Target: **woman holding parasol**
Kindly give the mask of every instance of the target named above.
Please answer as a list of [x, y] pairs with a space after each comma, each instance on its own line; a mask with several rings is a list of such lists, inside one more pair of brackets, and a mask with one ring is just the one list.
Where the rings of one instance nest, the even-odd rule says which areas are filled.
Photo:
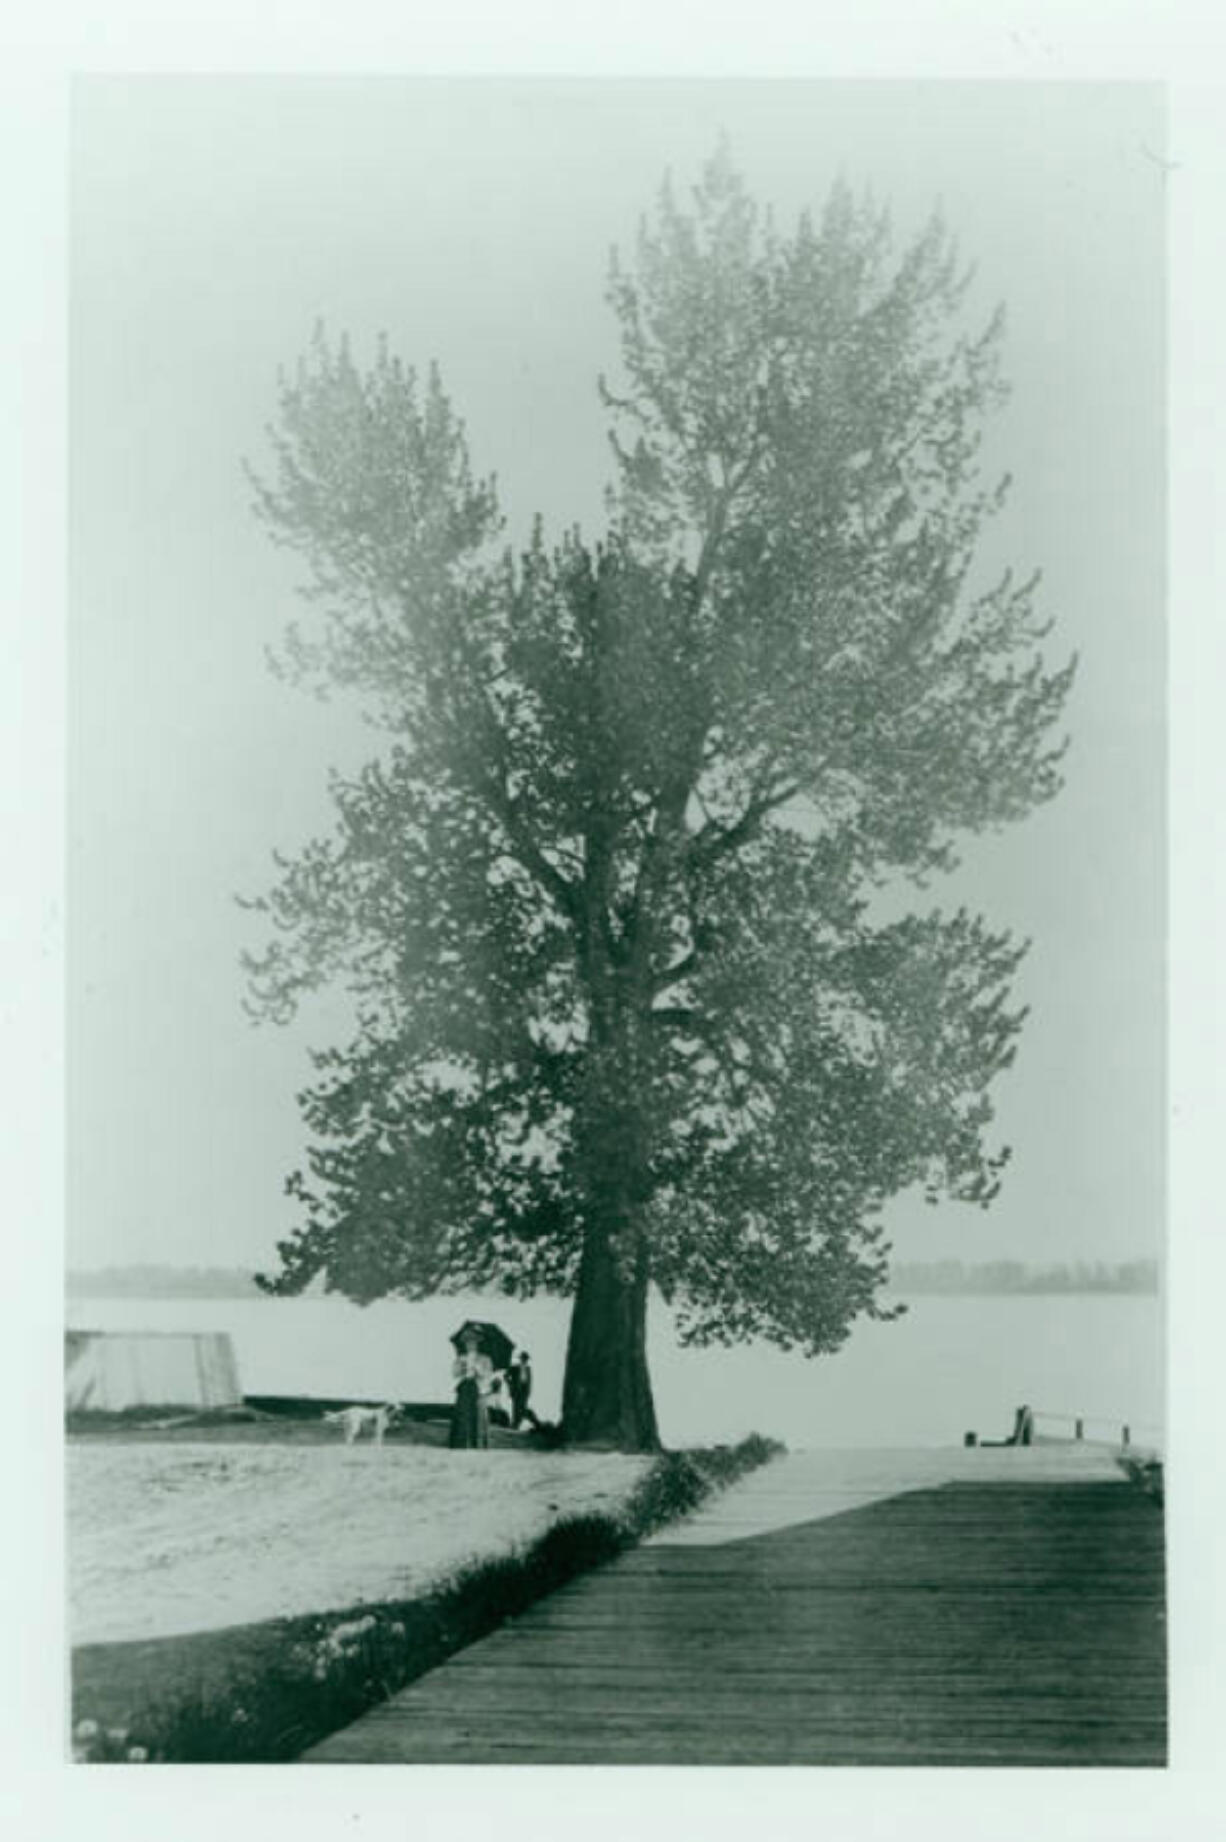
[[481, 1449], [489, 1446], [488, 1400], [494, 1385], [495, 1364], [504, 1369], [514, 1346], [497, 1326], [468, 1320], [451, 1338], [456, 1354], [453, 1364], [453, 1376], [456, 1386], [449, 1441], [451, 1449]]

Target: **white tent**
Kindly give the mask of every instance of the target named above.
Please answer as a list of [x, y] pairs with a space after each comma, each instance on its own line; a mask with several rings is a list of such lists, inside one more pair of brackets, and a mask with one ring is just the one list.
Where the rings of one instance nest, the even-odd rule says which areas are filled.
[[226, 1333], [148, 1332], [114, 1333], [84, 1330], [65, 1331], [65, 1381], [67, 1410], [117, 1411], [137, 1406], [212, 1408], [240, 1405], [242, 1396], [231, 1337]]

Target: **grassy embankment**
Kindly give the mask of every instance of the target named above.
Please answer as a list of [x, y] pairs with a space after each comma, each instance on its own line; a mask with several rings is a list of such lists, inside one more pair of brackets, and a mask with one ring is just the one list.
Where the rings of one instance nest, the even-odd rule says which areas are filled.
[[411, 1600], [153, 1640], [81, 1646], [73, 1654], [74, 1757], [94, 1762], [276, 1762], [290, 1759], [572, 1578], [605, 1562], [697, 1507], [706, 1497], [773, 1458], [784, 1448], [755, 1434], [735, 1447], [663, 1454], [618, 1512], [565, 1518], [523, 1552], [468, 1566], [424, 1596]]

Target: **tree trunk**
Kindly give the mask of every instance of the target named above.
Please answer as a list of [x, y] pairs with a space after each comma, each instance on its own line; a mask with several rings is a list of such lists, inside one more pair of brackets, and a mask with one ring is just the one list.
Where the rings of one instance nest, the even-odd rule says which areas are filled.
[[646, 1327], [649, 1257], [641, 1226], [649, 1131], [643, 1110], [643, 1084], [636, 1015], [649, 1001], [641, 976], [648, 963], [643, 943], [635, 965], [613, 963], [605, 928], [611, 869], [607, 838], [598, 826], [585, 843], [586, 921], [579, 958], [591, 1035], [584, 1068], [583, 1095], [575, 1123], [585, 1236], [569, 1333], [563, 1390], [562, 1429], [566, 1442], [632, 1452], [658, 1451], [660, 1445], [646, 1355]]
[[610, 1246], [607, 1228], [593, 1224], [585, 1241], [569, 1335], [563, 1393], [563, 1434], [568, 1443], [610, 1448], [627, 1452], [657, 1452], [660, 1444], [646, 1354], [648, 1262], [645, 1248], [640, 1247], [628, 1276], [621, 1271]]

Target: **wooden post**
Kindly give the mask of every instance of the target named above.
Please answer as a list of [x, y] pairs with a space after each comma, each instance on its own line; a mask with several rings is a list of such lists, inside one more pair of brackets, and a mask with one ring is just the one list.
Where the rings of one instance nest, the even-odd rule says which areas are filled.
[[1126, 1423], [1122, 1429], [1122, 1445], [1126, 1450], [1130, 1445], [1130, 1428]]
[[1082, 1441], [1084, 1438], [1084, 1422], [1082, 1418], [1075, 1419], [1075, 1431], [1074, 1436], [1076, 1441]]
[[1033, 1437], [1033, 1411], [1027, 1406], [1023, 1405], [1016, 1410], [1014, 1429], [1007, 1443], [1011, 1445], [1031, 1445]]

